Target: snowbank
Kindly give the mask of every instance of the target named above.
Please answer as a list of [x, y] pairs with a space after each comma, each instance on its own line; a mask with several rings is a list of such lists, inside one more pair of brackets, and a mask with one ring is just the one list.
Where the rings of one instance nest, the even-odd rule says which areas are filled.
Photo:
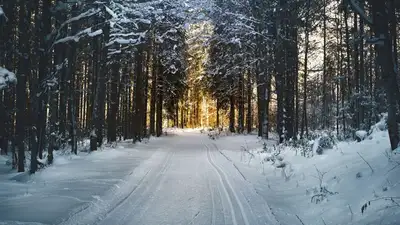
[[372, 224], [400, 224], [400, 191], [399, 187], [400, 181], [400, 156], [391, 153], [387, 131], [377, 130], [362, 142], [339, 142], [333, 149], [327, 150], [322, 154], [309, 158], [301, 156], [299, 152], [290, 147], [273, 147], [274, 141], [267, 142], [267, 148], [263, 148], [262, 141], [253, 136], [244, 136], [226, 137], [216, 140], [216, 144], [225, 148], [220, 151], [231, 159], [235, 165], [253, 186], [266, 200], [279, 221], [284, 225], [294, 225], [303, 223], [307, 225], [332, 224], [357, 224], [361, 225]]
[[18, 173], [11, 169], [11, 165], [5, 165], [10, 160], [8, 157], [0, 156], [0, 224], [58, 224], [67, 216], [69, 212], [73, 213], [75, 209], [81, 209], [81, 208], [98, 201], [98, 196], [105, 196], [109, 191], [126, 183], [126, 177], [145, 160], [152, 156], [156, 149], [166, 144], [157, 140], [153, 140], [150, 147], [145, 144], [137, 144], [133, 146], [130, 141], [119, 143], [116, 148], [110, 148], [106, 147], [102, 150], [91, 153], [85, 152], [78, 152], [78, 155], [71, 154], [69, 150], [63, 151], [54, 151], [54, 164], [40, 171], [33, 175], [26, 173]]

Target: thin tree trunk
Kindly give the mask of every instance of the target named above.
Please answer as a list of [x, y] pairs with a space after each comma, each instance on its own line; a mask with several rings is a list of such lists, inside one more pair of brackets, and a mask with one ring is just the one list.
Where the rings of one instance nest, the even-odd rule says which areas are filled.
[[[18, 67], [18, 71], [17, 76], [18, 76], [16, 106], [17, 111], [16, 114], [16, 142], [18, 149], [18, 172], [24, 172], [25, 150], [25, 142], [24, 144], [25, 137], [26, 115], [26, 100], [27, 96], [26, 89], [26, 81], [28, 76], [30, 76], [28, 55], [29, 53], [29, 41], [28, 37], [24, 32], [20, 32], [18, 45], [20, 54]], [[30, 21], [30, 13], [26, 6], [25, 2], [20, 1], [19, 8], [19, 25], [18, 29], [21, 31], [28, 30], [29, 25]], [[31, 153], [32, 157], [36, 157], [35, 153]]]
[[323, 72], [322, 93], [322, 104], [323, 102], [322, 109], [322, 127], [323, 129], [327, 128], [328, 124], [328, 116], [327, 95], [327, 50], [327, 28], [326, 9], [327, 5], [326, 0], [324, 0], [323, 5], [324, 3], [323, 12]]
[[249, 71], [247, 75], [247, 117], [246, 115], [247, 121], [246, 120], [247, 127], [247, 132], [249, 135], [252, 131], [252, 83], [250, 71]]
[[[150, 135], [156, 136], [155, 135], [155, 121], [156, 109], [157, 89], [157, 71], [158, 73], [157, 66], [156, 52], [154, 49], [152, 60], [153, 58], [151, 81], [152, 79], [151, 86], [151, 90], [150, 109]], [[180, 122], [183, 124], [183, 121]]]
[[143, 128], [142, 129], [143, 121], [142, 123], [143, 115], [143, 102], [144, 98], [143, 97], [144, 89], [143, 87], [144, 83], [143, 78], [144, 80], [143, 69], [143, 52], [142, 47], [139, 47], [135, 54], [135, 74], [136, 78], [135, 93], [135, 106], [134, 125], [133, 123], [134, 131], [134, 136], [133, 140], [134, 144], [137, 141], [141, 141]]
[[235, 100], [233, 94], [231, 94], [230, 99], [230, 106], [229, 123], [229, 128], [230, 132], [234, 133], [235, 131]]
[[102, 28], [104, 36], [102, 47], [101, 56], [101, 68], [99, 72], [98, 85], [97, 92], [98, 94], [97, 105], [93, 116], [97, 116], [97, 119], [94, 120], [96, 124], [95, 136], [97, 137], [97, 143], [98, 147], [101, 147], [103, 143], [103, 131], [105, 123], [105, 113], [106, 91], [106, 83], [108, 71], [107, 62], [108, 46], [105, 44], [109, 42], [110, 34], [110, 25], [106, 22], [103, 28]]
[[163, 74], [161, 74], [161, 67], [159, 59], [157, 62], [157, 85], [157, 93], [156, 112], [156, 133], [157, 137], [160, 137], [162, 135], [163, 115], [163, 99], [164, 89]]
[[[110, 92], [111, 90], [110, 97], [110, 103], [107, 117], [108, 123], [107, 122], [108, 128], [107, 130], [108, 136], [109, 143], [116, 142], [117, 138], [117, 116], [119, 103], [118, 101], [119, 97], [118, 94], [118, 90], [120, 75], [120, 66], [119, 57], [117, 56], [114, 60], [114, 61], [111, 67], [111, 78], [110, 87], [111, 85]], [[115, 49], [119, 49], [119, 45], [118, 47]]]

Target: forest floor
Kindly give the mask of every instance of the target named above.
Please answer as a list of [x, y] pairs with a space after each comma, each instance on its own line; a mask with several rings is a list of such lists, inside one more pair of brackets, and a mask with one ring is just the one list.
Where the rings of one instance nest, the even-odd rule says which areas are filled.
[[[399, 183], [400, 157], [388, 154], [389, 145], [386, 132], [376, 132], [363, 142], [340, 142], [332, 149], [311, 158], [305, 158], [289, 147], [267, 153], [262, 147], [262, 143], [255, 135], [224, 136], [214, 140], [196, 130], [169, 130], [169, 136], [153, 139], [148, 143], [132, 145], [128, 142], [119, 143], [116, 148], [108, 148], [89, 154], [84, 152], [74, 155], [57, 153], [53, 165], [30, 176], [25, 173], [10, 172], [0, 156], [0, 224], [66, 224], [113, 224], [151, 225], [182, 224], [217, 225], [230, 224], [237, 225], [280, 224], [284, 225], [339, 224], [399, 224], [400, 208], [398, 204], [400, 195]], [[371, 199], [370, 203], [362, 214], [361, 207]], [[270, 141], [266, 144], [272, 148], [274, 142]], [[275, 163], [265, 160], [275, 158]]]

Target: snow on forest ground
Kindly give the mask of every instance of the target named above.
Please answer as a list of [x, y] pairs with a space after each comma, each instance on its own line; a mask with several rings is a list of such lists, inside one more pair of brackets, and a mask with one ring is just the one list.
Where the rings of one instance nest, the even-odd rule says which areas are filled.
[[[294, 225], [303, 223], [307, 225], [334, 224], [357, 224], [362, 225], [375, 224], [400, 224], [400, 175], [400, 156], [392, 154], [389, 150], [390, 146], [387, 131], [376, 131], [368, 139], [361, 142], [339, 142], [333, 149], [327, 150], [322, 154], [309, 158], [304, 157], [294, 150], [288, 147], [282, 149], [274, 165], [264, 159], [271, 158], [273, 153], [263, 152], [262, 142], [255, 135], [222, 137], [214, 141], [220, 151], [240, 172], [266, 200], [279, 221], [283, 225]], [[271, 148], [275, 141], [269, 140], [266, 144]], [[282, 163], [287, 165], [283, 168], [276, 168]], [[369, 202], [365, 209], [361, 212], [362, 206]], [[392, 202], [389, 197], [394, 197]], [[369, 163], [372, 169], [368, 165], [365, 161]], [[319, 191], [323, 188], [323, 192]]]
[[[242, 135], [222, 136], [214, 141], [210, 140], [220, 152], [218, 163], [230, 174], [235, 173], [239, 176], [232, 176], [232, 182], [241, 177], [262, 196], [278, 220], [282, 225], [353, 224], [359, 225], [378, 224], [400, 224], [400, 210], [399, 203], [400, 191], [399, 187], [400, 179], [400, 156], [390, 153], [387, 131], [377, 131], [361, 142], [339, 142], [333, 149], [325, 150], [323, 154], [308, 158], [302, 156], [290, 147], [284, 147], [279, 154], [273, 157], [275, 140], [267, 140], [267, 147], [273, 152], [264, 152], [262, 141], [254, 135]], [[159, 151], [176, 142], [175, 135], [183, 135], [188, 145], [193, 141], [202, 141], [207, 138], [204, 132], [204, 138], [197, 138], [202, 129], [178, 129], [170, 128], [164, 133], [168, 136], [150, 140], [150, 144], [138, 144], [134, 146], [128, 142], [119, 143], [116, 148], [107, 148], [93, 153], [81, 152], [76, 156], [60, 151], [56, 152], [54, 164], [32, 176], [11, 171], [6, 158], [0, 155], [0, 225], [27, 224], [56, 224], [63, 221], [68, 214], [73, 214], [87, 206], [98, 206], [100, 212], [114, 202], [118, 202], [132, 190], [146, 170], [160, 164], [166, 151]], [[273, 158], [277, 160], [274, 165], [265, 158]], [[366, 208], [362, 207], [370, 201]]]
[[150, 158], [169, 141], [169, 137], [164, 137], [157, 139], [152, 139], [151, 144], [137, 144], [133, 146], [129, 141], [118, 143], [117, 148], [111, 148], [107, 147], [92, 153], [84, 152], [80, 152], [76, 155], [63, 151], [55, 151], [54, 164], [42, 170], [31, 176], [26, 173], [17, 173], [10, 169], [10, 165], [7, 165], [8, 158], [0, 155], [0, 225], [7, 224], [7, 225], [18, 224], [56, 224], [62, 221], [69, 212], [71, 213], [99, 199], [99, 196], [104, 196], [114, 189], [124, 185], [129, 175], [143, 162]]

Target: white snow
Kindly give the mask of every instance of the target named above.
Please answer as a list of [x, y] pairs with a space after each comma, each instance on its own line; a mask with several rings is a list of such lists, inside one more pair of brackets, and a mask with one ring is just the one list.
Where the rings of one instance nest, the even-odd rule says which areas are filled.
[[16, 84], [17, 83], [17, 79], [14, 73], [7, 70], [7, 69], [0, 67], [0, 91], [6, 88], [10, 85], [12, 84]]
[[5, 13], [4, 12], [4, 11], [0, 5], [0, 17], [4, 16], [2, 17], [4, 17], [6, 22], [8, 21], [8, 19]]
[[[215, 143], [221, 151], [231, 162], [266, 200], [280, 223], [289, 225], [300, 224], [299, 218], [307, 225], [328, 224], [400, 224], [400, 218], [400, 191], [399, 187], [400, 181], [400, 156], [391, 153], [387, 131], [377, 131], [370, 135], [370, 139], [359, 142], [339, 142], [334, 149], [325, 150], [323, 154], [308, 158], [303, 157], [294, 149], [287, 147], [271, 147], [274, 143], [267, 142], [272, 152], [263, 152], [261, 141], [254, 136], [236, 136], [220, 138]], [[370, 203], [362, 214], [361, 210], [362, 206], [370, 201]], [[320, 186], [330, 192], [320, 193]], [[326, 196], [319, 200], [321, 193]], [[249, 149], [249, 154], [242, 149]], [[276, 153], [281, 158], [277, 159]], [[270, 159], [275, 157], [275, 161]]]
[[104, 30], [101, 29], [97, 30], [94, 32], [87, 34], [91, 37], [94, 37], [102, 34], [104, 32], [102, 31]]
[[30, 177], [24, 173], [12, 176], [8, 174], [0, 176], [0, 221], [9, 224], [21, 222], [48, 224], [114, 224], [144, 224], [148, 225], [171, 224], [233, 224], [237, 225], [278, 224], [265, 201], [238, 174], [232, 173], [236, 168], [224, 166], [226, 159], [219, 154], [208, 137], [197, 130], [166, 130], [167, 137], [152, 140], [147, 144], [141, 144], [133, 147], [128, 143], [120, 143], [116, 149], [108, 149], [90, 154], [81, 153], [77, 156], [56, 154], [54, 165]]
[[106, 6], [105, 7], [105, 8], [108, 14], [112, 16], [114, 19], [119, 17], [118, 16], [116, 13]]
[[368, 132], [364, 130], [359, 130], [357, 131], [356, 131], [355, 135], [361, 140], [365, 140], [363, 139], [367, 138], [368, 134]]
[[318, 138], [312, 142], [312, 150], [315, 156], [316, 153], [317, 155], [318, 147], [319, 149], [320, 139], [322, 138]]
[[1, 6], [0, 7], [0, 16], [6, 15], [5, 14]]
[[56, 151], [54, 157], [54, 164], [51, 166], [30, 176], [26, 173], [17, 173], [11, 170], [10, 160], [8, 157], [0, 156], [0, 224], [43, 224], [56, 224], [62, 221], [71, 214], [94, 201], [98, 201], [91, 196], [103, 196], [116, 186], [114, 185], [124, 186], [125, 182], [124, 178], [144, 161], [150, 158], [154, 151], [160, 147], [161, 139], [160, 142], [154, 141], [153, 146], [138, 145], [133, 149], [129, 142], [121, 143], [116, 149], [108, 148], [92, 153], [82, 152], [77, 155], [70, 154], [70, 151]]
[[[170, 128], [165, 130], [166, 136], [152, 140], [147, 144], [132, 145], [128, 142], [118, 143], [116, 148], [109, 148], [93, 153], [80, 152], [77, 156], [56, 150], [54, 164], [32, 176], [22, 173], [10, 173], [8, 158], [0, 157], [0, 224], [111, 224], [115, 225], [122, 224], [154, 225], [165, 224], [227, 224], [244, 225], [271, 224], [294, 225], [303, 223], [308, 225], [327, 224], [398, 224], [400, 208], [395, 205], [400, 195], [399, 184], [400, 156], [392, 154], [389, 150], [388, 136], [386, 131], [376, 131], [371, 134], [369, 139], [359, 142], [339, 142], [334, 149], [325, 150], [322, 154], [307, 159], [294, 149], [289, 147], [275, 146], [276, 140], [266, 140], [266, 149], [263, 149], [263, 141], [252, 135], [241, 136], [223, 132], [215, 140], [211, 140], [203, 129], [185, 129]], [[370, 201], [370, 205], [361, 214], [361, 208]]]

